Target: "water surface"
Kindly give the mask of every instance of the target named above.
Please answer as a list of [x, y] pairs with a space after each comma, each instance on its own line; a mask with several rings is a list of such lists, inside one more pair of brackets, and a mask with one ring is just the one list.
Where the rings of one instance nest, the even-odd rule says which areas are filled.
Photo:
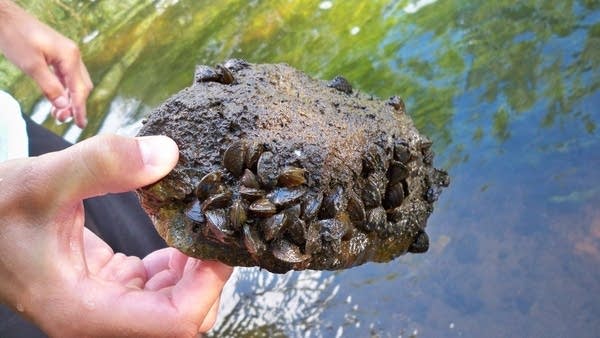
[[453, 183], [442, 195], [428, 224], [432, 247], [427, 254], [405, 256], [386, 264], [370, 264], [340, 272], [295, 272], [277, 276], [257, 269], [238, 269], [225, 294], [222, 316], [211, 336], [264, 337], [405, 337], [412, 336], [435, 337], [596, 337], [600, 329], [600, 121], [600, 0], [505, 1], [430, 0], [410, 1], [189, 1], [55, 1], [20, 1], [47, 22], [79, 42], [96, 87], [88, 105], [90, 126], [82, 132], [68, 124], [56, 125], [47, 116], [48, 106], [32, 83], [5, 62], [0, 63], [0, 85], [16, 95], [27, 112], [50, 129], [74, 141], [104, 132], [134, 133], [141, 119], [160, 102], [191, 83], [195, 63], [215, 64], [233, 56], [255, 62], [286, 62], [318, 78], [329, 79], [341, 73], [359, 89], [383, 98], [400, 95], [419, 129], [432, 138], [437, 155], [436, 166], [448, 169]]

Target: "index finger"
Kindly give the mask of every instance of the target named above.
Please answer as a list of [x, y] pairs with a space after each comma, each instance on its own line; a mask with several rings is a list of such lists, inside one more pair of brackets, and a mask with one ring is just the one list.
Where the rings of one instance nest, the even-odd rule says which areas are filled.
[[211, 309], [219, 298], [222, 290], [225, 284], [231, 275], [233, 268], [219, 262], [213, 261], [202, 261], [190, 258], [185, 266], [184, 273], [181, 279], [175, 286], [172, 291], [172, 301], [180, 313], [186, 316], [188, 320], [196, 323], [200, 326], [208, 315]]
[[80, 58], [74, 67], [66, 78], [66, 86], [71, 95], [72, 111], [75, 122], [80, 128], [84, 128], [87, 123], [86, 101], [93, 87], [93, 85], [86, 67]]

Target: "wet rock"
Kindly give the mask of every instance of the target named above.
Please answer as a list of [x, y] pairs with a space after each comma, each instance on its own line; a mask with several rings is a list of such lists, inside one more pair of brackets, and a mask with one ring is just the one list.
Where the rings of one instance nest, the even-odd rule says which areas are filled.
[[180, 150], [179, 162], [172, 172], [157, 183], [137, 190], [142, 204], [166, 242], [193, 257], [219, 260], [229, 265], [258, 266], [277, 273], [304, 269], [331, 270], [349, 268], [369, 261], [384, 262], [408, 252], [419, 253], [427, 250], [429, 241], [424, 230], [434, 202], [448, 182], [447, 173], [432, 167], [433, 157], [431, 142], [417, 131], [398, 97], [383, 101], [353, 90], [348, 82], [340, 76], [329, 83], [314, 79], [284, 64], [272, 65], [250, 64], [241, 60], [229, 60], [215, 67], [197, 66], [193, 85], [174, 95], [151, 113], [139, 135], [167, 135], [176, 141]]

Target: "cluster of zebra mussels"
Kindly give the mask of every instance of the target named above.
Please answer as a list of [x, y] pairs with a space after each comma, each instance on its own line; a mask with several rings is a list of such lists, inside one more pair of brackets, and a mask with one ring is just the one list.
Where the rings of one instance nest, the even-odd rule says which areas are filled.
[[241, 60], [231, 60], [215, 67], [197, 66], [194, 84], [169, 99], [154, 111], [145, 122], [140, 135], [162, 134], [173, 138], [180, 147], [180, 159], [174, 170], [159, 182], [138, 190], [142, 204], [169, 245], [176, 247], [188, 255], [205, 259], [216, 259], [232, 266], [259, 266], [273, 272], [281, 273], [294, 269], [343, 269], [371, 261], [381, 262], [388, 261], [406, 252], [426, 252], [430, 243], [424, 227], [442, 188], [448, 185], [447, 173], [432, 167], [431, 142], [417, 131], [398, 96], [384, 101], [356, 92], [342, 76], [328, 83], [313, 79], [289, 66], [249, 64]]

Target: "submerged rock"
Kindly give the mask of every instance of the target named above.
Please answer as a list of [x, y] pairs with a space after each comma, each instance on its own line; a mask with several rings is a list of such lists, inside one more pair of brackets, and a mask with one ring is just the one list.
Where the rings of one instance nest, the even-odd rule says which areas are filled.
[[386, 262], [406, 252], [426, 252], [428, 247], [428, 235], [423, 231], [441, 187], [449, 185], [447, 174], [432, 167], [431, 142], [417, 131], [398, 96], [384, 102], [354, 91], [346, 80], [340, 77], [329, 83], [312, 79], [303, 73], [283, 64], [250, 64], [240, 60], [230, 60], [216, 67], [198, 66], [193, 85], [176, 94], [151, 113], [139, 135], [166, 135], [174, 139], [180, 149], [179, 163], [170, 174], [157, 183], [137, 190], [143, 206], [152, 219], [158, 231], [169, 244], [194, 257], [219, 260], [232, 266], [258, 266], [277, 273], [306, 269], [331, 270], [349, 268], [369, 261]]

